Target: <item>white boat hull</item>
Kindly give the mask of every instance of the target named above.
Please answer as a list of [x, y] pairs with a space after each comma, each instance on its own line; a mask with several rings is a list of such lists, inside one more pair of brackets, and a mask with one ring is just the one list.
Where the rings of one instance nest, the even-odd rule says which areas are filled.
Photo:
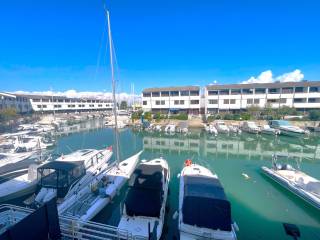
[[295, 186], [289, 181], [285, 178], [279, 175], [276, 171], [266, 167], [262, 167], [262, 169], [263, 173], [271, 179], [273, 180], [283, 187], [291, 192], [317, 209], [320, 210], [320, 198], [318, 198], [302, 189], [297, 186]]

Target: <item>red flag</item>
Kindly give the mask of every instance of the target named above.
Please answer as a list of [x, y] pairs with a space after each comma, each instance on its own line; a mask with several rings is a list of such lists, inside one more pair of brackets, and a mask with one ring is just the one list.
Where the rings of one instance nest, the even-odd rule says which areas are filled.
[[106, 150], [112, 151], [114, 149], [112, 148], [114, 147], [110, 146], [106, 148], [108, 149]]

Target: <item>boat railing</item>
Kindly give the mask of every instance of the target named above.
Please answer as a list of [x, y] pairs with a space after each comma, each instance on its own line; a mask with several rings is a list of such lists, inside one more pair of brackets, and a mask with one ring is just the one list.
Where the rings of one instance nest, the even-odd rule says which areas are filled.
[[[82, 221], [76, 218], [67, 216], [59, 216], [59, 220], [62, 239], [95, 240], [103, 240], [107, 239], [114, 240], [147, 240], [147, 238], [140, 236], [133, 236], [131, 232], [124, 230], [119, 229], [116, 227], [100, 223], [89, 221]], [[0, 206], [0, 234], [6, 230], [9, 227], [18, 222], [28, 215], [34, 211], [33, 209], [16, 206], [14, 205], [4, 204]]]

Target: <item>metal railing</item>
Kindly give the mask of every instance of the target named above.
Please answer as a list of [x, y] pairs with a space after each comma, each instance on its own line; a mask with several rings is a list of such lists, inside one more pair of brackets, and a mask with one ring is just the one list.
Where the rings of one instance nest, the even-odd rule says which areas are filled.
[[[128, 231], [119, 229], [116, 227], [104, 224], [94, 222], [90, 221], [81, 221], [75, 218], [66, 216], [59, 216], [59, 220], [62, 237], [62, 239], [92, 240], [147, 240], [147, 238], [140, 236], [134, 236]], [[14, 205], [4, 204], [0, 206], [0, 234], [4, 232], [8, 228], [21, 220], [28, 215], [34, 211], [33, 209], [16, 206]]]

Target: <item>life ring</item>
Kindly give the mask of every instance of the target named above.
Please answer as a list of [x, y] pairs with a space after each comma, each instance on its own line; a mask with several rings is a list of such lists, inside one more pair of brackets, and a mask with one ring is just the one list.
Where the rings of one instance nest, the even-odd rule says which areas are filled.
[[189, 159], [188, 158], [185, 162], [185, 166], [191, 166], [192, 165], [192, 161]]

